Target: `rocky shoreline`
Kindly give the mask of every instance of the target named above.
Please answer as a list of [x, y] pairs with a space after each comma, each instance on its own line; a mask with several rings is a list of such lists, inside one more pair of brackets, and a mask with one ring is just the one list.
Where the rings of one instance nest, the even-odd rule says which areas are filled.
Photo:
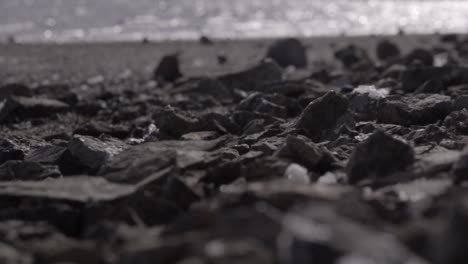
[[204, 38], [198, 43], [65, 45], [61, 46], [7, 45], [0, 54], [0, 191], [0, 258], [2, 263], [321, 263], [327, 264], [382, 263], [467, 263], [465, 224], [468, 220], [467, 196], [468, 164], [467, 138], [468, 132], [468, 39], [463, 36], [444, 35], [440, 36], [417, 36], [344, 38], [313, 40], [254, 41], [249, 43], [221, 42]]

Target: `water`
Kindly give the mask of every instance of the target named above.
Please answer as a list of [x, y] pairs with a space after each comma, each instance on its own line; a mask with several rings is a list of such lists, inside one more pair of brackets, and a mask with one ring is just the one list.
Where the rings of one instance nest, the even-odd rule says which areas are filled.
[[468, 1], [458, 0], [425, 0], [290, 0], [134, 0], [0, 0], [0, 39], [7, 39], [10, 35], [21, 41], [94, 41], [139, 40], [145, 37], [152, 39], [196, 39], [202, 34], [223, 38], [237, 38], [331, 35], [343, 34], [394, 34], [401, 28], [408, 32], [417, 33], [450, 32], [468, 32]]

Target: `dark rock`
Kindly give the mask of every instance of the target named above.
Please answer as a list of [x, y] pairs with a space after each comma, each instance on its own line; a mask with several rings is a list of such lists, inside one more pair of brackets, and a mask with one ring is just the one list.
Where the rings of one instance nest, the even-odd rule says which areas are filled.
[[458, 35], [456, 34], [445, 34], [441, 36], [440, 35], [440, 40], [441, 42], [450, 43], [454, 43], [458, 42]]
[[23, 160], [24, 156], [25, 156], [23, 151], [13, 142], [7, 139], [0, 139], [0, 165], [9, 160]]
[[311, 170], [319, 172], [324, 172], [329, 170], [331, 166], [335, 161], [334, 156], [329, 151], [322, 147], [317, 145], [305, 137], [301, 136], [288, 136], [284, 146], [278, 150], [277, 155], [283, 158], [287, 158], [302, 165]]
[[444, 67], [419, 67], [411, 69], [406, 70], [401, 73], [401, 77], [402, 87], [405, 92], [412, 92], [421, 87], [421, 86], [429, 81], [435, 81], [440, 82], [443, 87], [445, 88], [449, 86], [452, 86], [465, 83], [468, 79], [468, 69], [461, 67], [446, 66]]
[[68, 145], [68, 150], [73, 158], [77, 161], [77, 163], [89, 169], [89, 173], [93, 173], [100, 169], [99, 168], [113, 157], [118, 154], [126, 148], [125, 144], [118, 140], [110, 138], [106, 138], [102, 140], [92, 137], [79, 135], [75, 135]]
[[377, 113], [377, 109], [381, 100], [385, 98], [389, 93], [388, 89], [379, 89], [374, 86], [358, 86], [349, 96], [349, 107], [355, 116], [356, 119], [362, 121], [375, 120]]
[[27, 97], [32, 95], [32, 92], [30, 88], [23, 84], [15, 83], [9, 83], [11, 84], [7, 84], [0, 87], [0, 101], [12, 96], [23, 96]]
[[43, 165], [36, 162], [24, 161], [19, 161], [11, 160], [4, 163], [0, 166], [0, 181], [11, 181], [22, 180], [26, 181], [33, 180], [31, 181], [43, 180], [47, 178], [54, 178], [61, 177], [61, 174], [57, 166], [49, 165]]
[[212, 45], [214, 43], [209, 37], [205, 36], [201, 36], [199, 40], [200, 44], [205, 45]]
[[447, 128], [453, 129], [457, 132], [464, 135], [468, 135], [468, 110], [464, 108], [464, 109], [459, 111], [455, 111], [449, 114], [445, 119], [443, 123]]
[[278, 63], [281, 67], [285, 67], [292, 66], [299, 68], [305, 68], [307, 65], [307, 51], [305, 46], [298, 39], [292, 38], [280, 40], [272, 44], [268, 49], [266, 57], [272, 59]]
[[377, 58], [382, 61], [388, 61], [386, 60], [396, 59], [400, 57], [401, 53], [399, 48], [396, 44], [389, 40], [382, 40], [377, 43], [376, 52]]
[[453, 110], [455, 111], [459, 111], [465, 109], [467, 109], [468, 111], [468, 95], [460, 95], [455, 98], [453, 105]]
[[201, 78], [193, 81], [189, 81], [180, 87], [175, 88], [171, 90], [174, 94], [181, 93], [188, 94], [192, 95], [211, 96], [220, 100], [225, 101], [231, 101], [233, 96], [232, 92], [219, 81], [215, 79], [209, 78]]
[[433, 79], [431, 80], [429, 80], [422, 84], [420, 87], [415, 90], [415, 93], [438, 93], [442, 92], [446, 88], [441, 80]]
[[247, 70], [222, 76], [217, 79], [231, 90], [240, 89], [238, 90], [254, 91], [259, 90], [263, 85], [280, 81], [283, 79], [283, 74], [282, 70], [278, 64], [273, 61], [267, 60], [255, 66]]
[[394, 138], [380, 131], [373, 134], [366, 140], [356, 147], [350, 159], [346, 168], [349, 182], [354, 184], [366, 179], [371, 180], [378, 180], [404, 169], [413, 163], [415, 158], [415, 154], [413, 148], [404, 141]]
[[173, 107], [168, 106], [163, 109], [155, 113], [153, 116], [156, 125], [160, 130], [160, 131], [176, 138], [178, 138], [183, 135], [191, 132], [195, 132], [200, 126], [199, 119], [189, 116], [181, 111], [177, 111]]
[[248, 111], [252, 111], [271, 115], [276, 117], [285, 118], [288, 114], [287, 108], [282, 105], [276, 104], [268, 100], [265, 96], [260, 93], [254, 93], [239, 103], [238, 107], [237, 105], [238, 110]]
[[26, 161], [34, 162], [44, 164], [52, 164], [56, 165], [59, 163], [67, 149], [66, 147], [50, 145], [47, 145], [33, 150], [26, 155], [25, 160]]
[[426, 66], [433, 66], [434, 62], [434, 57], [431, 51], [425, 49], [419, 48], [412, 50], [405, 58], [405, 61], [407, 65], [416, 64], [414, 63], [420, 64]]
[[412, 96], [391, 96], [379, 104], [377, 115], [377, 120], [383, 123], [396, 124], [408, 126], [411, 125], [427, 125], [444, 119], [452, 110], [452, 103], [450, 97], [437, 94], [432, 94], [428, 95], [424, 94], [420, 94]]
[[180, 78], [182, 75], [179, 68], [179, 61], [178, 54], [173, 54], [171, 55], [167, 55], [162, 58], [154, 72], [154, 79], [158, 81], [165, 82], [173, 82]]
[[222, 54], [218, 54], [217, 57], [218, 64], [223, 65], [227, 63], [228, 61], [228, 57], [226, 55]]
[[10, 120], [22, 120], [32, 118], [52, 117], [55, 114], [63, 112], [69, 110], [69, 105], [59, 101], [51, 99], [40, 98], [18, 97], [9, 97], [4, 104], [0, 103], [0, 122], [1, 122], [7, 119]]
[[372, 63], [368, 54], [363, 48], [355, 46], [356, 45], [349, 45], [345, 47], [336, 51], [334, 55], [337, 59], [341, 61], [343, 65], [347, 68], [352, 68], [363, 65], [364, 66], [372, 65]]
[[334, 128], [339, 118], [345, 114], [348, 108], [349, 102], [344, 96], [340, 95], [333, 91], [330, 91], [325, 95], [311, 102], [304, 110], [295, 123], [295, 127], [299, 129], [304, 129], [313, 141], [319, 141], [322, 136], [330, 130]]

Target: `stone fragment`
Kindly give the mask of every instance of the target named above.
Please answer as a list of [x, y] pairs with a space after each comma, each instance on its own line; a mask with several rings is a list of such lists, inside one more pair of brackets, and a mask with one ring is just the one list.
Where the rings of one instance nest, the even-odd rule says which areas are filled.
[[167, 55], [163, 57], [154, 71], [154, 75], [153, 76], [156, 81], [167, 82], [173, 82], [182, 77], [180, 70], [178, 54], [170, 54], [172, 55]]
[[348, 181], [354, 184], [364, 180], [378, 180], [404, 169], [413, 163], [415, 159], [415, 154], [413, 148], [405, 142], [399, 139], [394, 138], [380, 131], [377, 131], [364, 141], [357, 146], [348, 162], [346, 169], [348, 176]]
[[23, 160], [24, 156], [25, 156], [23, 151], [13, 142], [7, 139], [0, 139], [0, 165], [9, 160]]
[[399, 58], [401, 54], [399, 47], [393, 42], [389, 40], [385, 39], [386, 40], [382, 40], [377, 43], [376, 52], [377, 58], [382, 61], [385, 61]]
[[334, 128], [340, 117], [344, 115], [347, 111], [349, 103], [347, 99], [343, 96], [331, 91], [323, 96], [311, 102], [304, 110], [295, 123], [295, 127], [306, 131], [312, 140], [319, 141], [325, 133], [329, 132], [329, 130]]
[[49, 178], [57, 178], [62, 176], [57, 166], [51, 165], [45, 165], [35, 162], [25, 161], [10, 160], [0, 165], [0, 181], [15, 181], [19, 180], [26, 181], [36, 181], [43, 180]]
[[18, 97], [16, 96], [7, 98], [4, 102], [0, 102], [0, 122], [7, 120], [21, 120], [33, 118], [44, 118], [53, 116], [55, 114], [67, 111], [69, 109], [69, 105], [54, 99], [39, 98], [29, 97]]
[[280, 81], [283, 79], [283, 72], [279, 65], [273, 61], [267, 60], [244, 71], [239, 72], [221, 76], [218, 79], [221, 83], [227, 87], [232, 91], [237, 89], [241, 90], [250, 91], [255, 91], [260, 89], [263, 85]]
[[286, 38], [288, 39], [279, 40], [273, 43], [268, 49], [266, 57], [272, 59], [278, 63], [281, 67], [285, 68], [289, 66], [293, 66], [297, 68], [303, 68], [307, 66], [307, 52], [306, 47], [302, 44], [300, 40], [295, 38]]

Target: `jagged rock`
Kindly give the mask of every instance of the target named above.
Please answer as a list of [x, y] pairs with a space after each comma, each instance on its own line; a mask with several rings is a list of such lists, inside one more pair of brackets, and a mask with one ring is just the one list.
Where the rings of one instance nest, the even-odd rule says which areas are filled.
[[9, 83], [11, 84], [6, 84], [0, 87], [0, 101], [12, 96], [23, 96], [27, 97], [32, 95], [32, 92], [30, 88], [23, 84], [17, 83]]
[[283, 147], [279, 149], [277, 153], [278, 157], [287, 158], [309, 169], [309, 170], [322, 172], [330, 169], [331, 165], [335, 160], [334, 156], [330, 152], [324, 148], [315, 144], [304, 136], [293, 136], [291, 135], [286, 138], [286, 141]]
[[457, 132], [465, 135], [468, 134], [468, 109], [464, 109], [460, 111], [455, 111], [449, 114], [445, 119], [443, 123], [447, 128], [453, 129]]
[[23, 160], [24, 156], [24, 152], [13, 142], [7, 139], [0, 139], [0, 165], [9, 160]]
[[405, 125], [425, 125], [434, 123], [445, 118], [452, 111], [452, 102], [450, 97], [437, 94], [418, 94], [411, 96], [390, 96], [386, 98], [386, 100], [380, 103], [377, 112], [377, 120], [380, 122], [385, 123]]
[[61, 177], [61, 174], [57, 166], [51, 165], [43, 165], [37, 162], [9, 160], [4, 163], [0, 166], [0, 181], [33, 180], [43, 180], [47, 178], [54, 178]]
[[110, 138], [104, 138], [103, 140], [87, 136], [79, 135], [75, 135], [68, 145], [68, 150], [73, 158], [77, 161], [77, 163], [89, 169], [90, 173], [94, 173], [103, 165], [109, 160], [113, 157], [118, 154], [126, 148], [125, 144], [118, 140]]
[[350, 183], [358, 183], [358, 182], [366, 179], [371, 180], [376, 180], [381, 179], [387, 176], [404, 169], [413, 163], [415, 159], [415, 154], [413, 148], [405, 142], [399, 139], [394, 138], [380, 131], [377, 131], [364, 141], [357, 146], [348, 162], [346, 170], [348, 175], [348, 179]]
[[33, 150], [26, 155], [25, 160], [27, 161], [39, 163], [44, 164], [59, 164], [59, 163], [67, 149], [66, 147], [51, 145], [47, 145]]
[[156, 126], [163, 132], [171, 136], [178, 138], [184, 134], [197, 131], [196, 130], [200, 127], [200, 123], [198, 119], [184, 114], [169, 106], [168, 106], [160, 111], [156, 112], [153, 116]]
[[289, 38], [287, 39], [279, 40], [272, 44], [268, 49], [266, 57], [272, 59], [278, 63], [281, 67], [285, 67], [292, 66], [299, 68], [303, 68], [307, 66], [307, 52], [306, 47], [302, 44], [300, 40], [293, 38]]
[[406, 64], [410, 65], [415, 63], [419, 63], [425, 66], [433, 66], [434, 62], [434, 57], [432, 53], [428, 50], [420, 48], [418, 48], [411, 51], [407, 56], [406, 54], [405, 60]]
[[271, 115], [276, 117], [283, 118], [287, 117], [288, 113], [288, 109], [284, 106], [270, 101], [264, 95], [260, 93], [253, 93], [248, 97], [240, 102], [237, 106], [238, 110], [245, 111], [252, 111]]
[[382, 61], [390, 60], [399, 58], [401, 54], [399, 47], [396, 44], [389, 40], [382, 40], [377, 43], [376, 52], [377, 58]]
[[1, 122], [7, 119], [10, 120], [22, 120], [32, 118], [52, 117], [55, 114], [63, 112], [69, 110], [69, 105], [59, 101], [52, 99], [39, 98], [25, 97], [18, 97], [10, 97], [3, 103], [0, 102], [0, 122]]
[[163, 57], [156, 68], [154, 72], [154, 76], [153, 76], [156, 81], [167, 82], [173, 82], [182, 77], [182, 75], [179, 68], [179, 61], [178, 54], [170, 54], [172, 55], [167, 55]]
[[379, 89], [374, 86], [358, 86], [349, 96], [349, 107], [353, 112], [357, 120], [361, 121], [365, 121], [372, 120], [376, 119], [377, 109], [379, 104], [381, 100], [388, 96], [388, 89]]
[[312, 140], [319, 141], [322, 136], [330, 130], [334, 128], [339, 118], [345, 114], [348, 108], [349, 102], [344, 96], [340, 95], [333, 91], [331, 91], [323, 96], [313, 101], [307, 106], [299, 117], [294, 126], [299, 129], [302, 129], [306, 131]]
[[247, 70], [222, 76], [218, 78], [219, 81], [231, 90], [240, 89], [238, 90], [254, 91], [259, 90], [263, 85], [280, 81], [283, 79], [283, 74], [282, 70], [276, 62], [270, 60], [266, 60], [255, 66]]

